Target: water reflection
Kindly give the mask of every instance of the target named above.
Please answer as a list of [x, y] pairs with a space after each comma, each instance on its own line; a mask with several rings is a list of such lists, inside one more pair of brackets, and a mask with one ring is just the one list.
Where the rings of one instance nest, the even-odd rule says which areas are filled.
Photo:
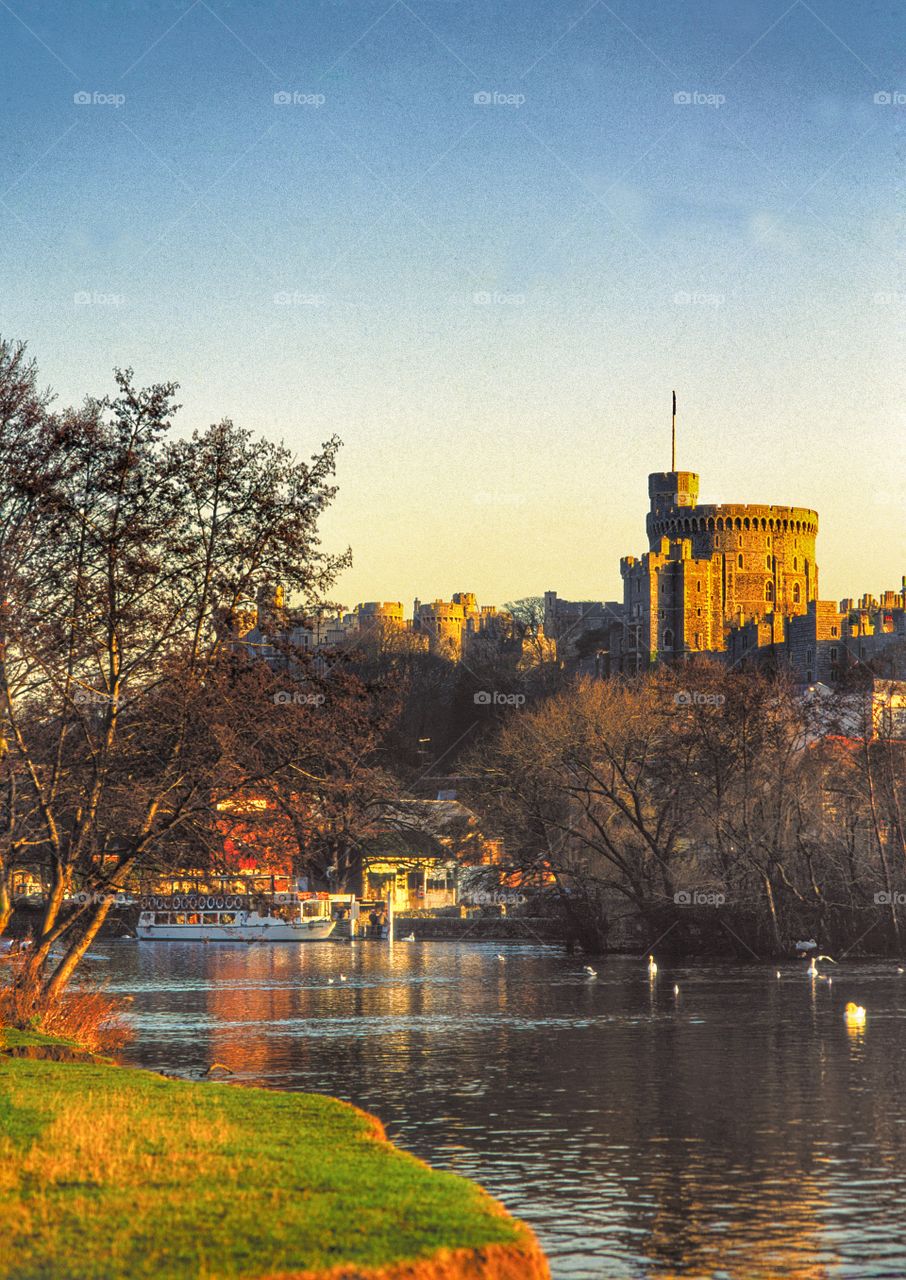
[[[222, 1061], [242, 1080], [280, 1089], [315, 1089], [344, 1097], [380, 1115], [394, 1139], [431, 1162], [475, 1177], [537, 1229], [559, 1278], [727, 1276], [744, 1280], [906, 1275], [906, 1105], [902, 1099], [906, 980], [889, 967], [840, 966], [832, 984], [812, 982], [793, 964], [776, 980], [774, 968], [669, 969], [650, 980], [645, 962], [609, 961], [590, 980], [579, 963], [550, 950], [465, 944], [251, 946], [123, 943], [106, 946], [114, 988], [134, 994], [138, 1037], [130, 1054], [145, 1065], [190, 1073]], [[842, 1011], [851, 998], [869, 1007], [869, 1023], [849, 1028]]]

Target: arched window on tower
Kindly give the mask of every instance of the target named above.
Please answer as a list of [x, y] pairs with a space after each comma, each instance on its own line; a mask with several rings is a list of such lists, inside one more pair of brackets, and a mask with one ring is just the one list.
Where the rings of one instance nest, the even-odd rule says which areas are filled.
[[799, 604], [801, 601], [801, 592], [799, 583], [794, 583], [793, 585], [792, 600], [794, 604]]
[[673, 645], [673, 631], [669, 628], [665, 628], [663, 635], [663, 642], [665, 649], [672, 649]]
[[742, 553], [739, 553], [737, 562], [739, 568], [743, 568], [744, 564], [744, 558]]
[[772, 581], [768, 581], [765, 586], [765, 600], [768, 602], [773, 602], [775, 598], [774, 589], [774, 585]]

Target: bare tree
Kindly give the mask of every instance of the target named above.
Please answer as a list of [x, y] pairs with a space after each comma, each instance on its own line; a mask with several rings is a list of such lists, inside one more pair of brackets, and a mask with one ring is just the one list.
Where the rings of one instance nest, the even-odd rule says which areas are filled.
[[[211, 806], [213, 793], [244, 786], [228, 715], [237, 698], [264, 696], [238, 677], [229, 624], [265, 577], [316, 600], [346, 560], [320, 551], [317, 519], [335, 493], [331, 480], [339, 441], [330, 439], [308, 464], [224, 421], [183, 441], [170, 440], [174, 385], [135, 389], [129, 372], [117, 374], [117, 396], [87, 403], [81, 411], [52, 417], [15, 349], [7, 347], [0, 367], [1, 451], [15, 449], [21, 460], [0, 477], [0, 524], [6, 512], [6, 540], [0, 542], [3, 605], [0, 620], [0, 708], [6, 751], [6, 856], [24, 842], [47, 868], [49, 891], [29, 970], [49, 999], [59, 995], [108, 914], [112, 896], [161, 847]], [[69, 895], [77, 885], [85, 900], [72, 910]]]

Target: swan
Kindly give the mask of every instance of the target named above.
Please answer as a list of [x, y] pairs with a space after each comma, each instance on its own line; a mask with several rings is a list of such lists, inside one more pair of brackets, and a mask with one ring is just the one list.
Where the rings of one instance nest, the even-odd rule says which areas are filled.
[[777, 979], [781, 979], [782, 975], [780, 970], [776, 970], [776, 977]]
[[674, 985], [673, 991], [675, 996], [679, 996], [680, 992], [680, 989], [678, 985]]
[[345, 982], [348, 980], [346, 975], [342, 974], [340, 974], [340, 980], [341, 982]]
[[648, 958], [649, 961], [648, 966], [648, 970], [649, 976], [653, 978], [657, 975], [658, 968], [653, 956], [650, 954]]
[[407, 942], [416, 942], [416, 937], [414, 932], [409, 935], [403, 938], [402, 941]]
[[594, 968], [589, 965], [584, 966], [584, 970], [587, 976], [591, 978], [597, 977], [597, 972]]
[[505, 961], [505, 956], [502, 954], [498, 953], [496, 957], [498, 961], [503, 962]]
[[846, 1021], [852, 1025], [864, 1025], [866, 1020], [866, 1008], [849, 1001], [845, 1007], [844, 1016]]
[[833, 958], [828, 955], [821, 954], [811, 960], [811, 962], [807, 971], [808, 976], [813, 977], [820, 976], [817, 967], [817, 961], [828, 961], [835, 964], [837, 963]]

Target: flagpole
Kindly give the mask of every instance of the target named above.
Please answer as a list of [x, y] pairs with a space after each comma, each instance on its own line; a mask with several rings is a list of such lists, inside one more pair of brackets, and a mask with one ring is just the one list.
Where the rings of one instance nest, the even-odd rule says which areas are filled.
[[676, 459], [675, 455], [676, 447], [676, 393], [674, 389], [673, 393], [672, 410], [672, 448], [671, 471], [676, 472]]

